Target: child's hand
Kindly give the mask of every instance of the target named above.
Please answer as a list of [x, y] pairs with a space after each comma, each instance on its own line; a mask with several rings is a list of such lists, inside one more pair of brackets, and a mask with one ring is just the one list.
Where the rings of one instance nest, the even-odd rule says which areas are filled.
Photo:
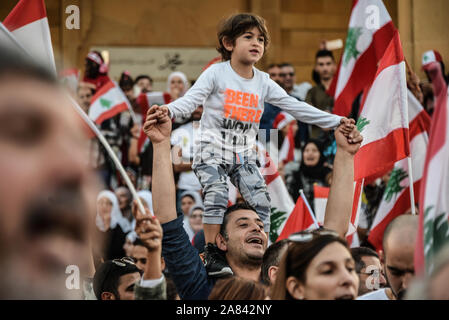
[[167, 105], [162, 105], [159, 107], [159, 111], [160, 109], [164, 114], [168, 116], [170, 115], [169, 110]]
[[351, 132], [356, 128], [354, 119], [349, 119], [345, 117], [343, 117], [340, 122], [340, 126], [338, 128], [342, 130], [341, 132], [347, 137], [348, 137]]

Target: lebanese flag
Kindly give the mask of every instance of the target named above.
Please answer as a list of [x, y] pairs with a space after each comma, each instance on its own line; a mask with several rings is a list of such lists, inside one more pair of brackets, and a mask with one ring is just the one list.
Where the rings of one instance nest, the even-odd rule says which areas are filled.
[[115, 82], [109, 81], [96, 93], [92, 99], [91, 105], [89, 109], [88, 115], [90, 119], [98, 125], [100, 125], [103, 121], [113, 117], [118, 114], [126, 110], [132, 110], [128, 100], [123, 92]]
[[435, 102], [435, 108], [430, 133], [429, 143], [424, 167], [424, 171], [420, 193], [419, 201], [420, 209], [418, 234], [414, 260], [416, 273], [419, 275], [428, 274], [433, 270], [435, 258], [441, 248], [449, 242], [449, 223], [448, 218], [449, 206], [449, 109], [448, 88], [444, 80], [440, 63], [433, 62], [424, 66], [430, 77], [434, 88]]
[[20, 0], [3, 22], [4, 25], [25, 49], [31, 56], [38, 58], [36, 59], [54, 72], [56, 72], [50, 32], [44, 0]]
[[294, 202], [288, 192], [287, 188], [278, 171], [275, 163], [271, 158], [261, 143], [257, 143], [258, 151], [258, 159], [261, 165], [260, 170], [267, 186], [267, 190], [271, 199], [271, 213], [270, 217], [271, 223], [270, 228], [269, 241], [272, 243], [276, 242], [295, 206]]
[[[410, 187], [408, 160], [407, 158], [401, 160], [396, 163], [392, 172], [381, 202], [378, 209], [371, 227], [368, 240], [378, 251], [382, 249], [382, 244], [383, 234], [386, 227], [393, 219], [400, 215], [404, 214], [411, 209], [410, 194]], [[410, 121], [409, 125], [410, 129], [410, 143], [414, 197], [414, 203], [419, 203], [420, 186], [424, 168], [425, 158], [428, 142], [428, 133], [430, 130], [430, 118], [418, 101], [410, 91], [408, 91], [408, 101]]]
[[143, 153], [151, 141], [149, 139], [146, 135], [143, 130], [143, 126], [145, 122], [147, 113], [149, 109], [152, 105], [162, 105], [167, 104], [171, 102], [171, 97], [169, 93], [165, 92], [149, 92], [147, 93], [143, 93], [138, 96], [136, 102], [140, 106], [141, 110], [142, 118], [142, 123], [140, 135], [138, 141], [138, 147], [139, 153]]
[[316, 185], [314, 185], [314, 205], [315, 215], [319, 224], [322, 225], [324, 224], [324, 220], [326, 207], [330, 188]]
[[277, 240], [275, 241], [279, 241], [287, 238], [293, 233], [305, 230], [315, 229], [316, 228], [312, 217], [313, 213], [309, 211], [309, 210], [302, 196], [300, 196], [297, 200], [296, 204], [293, 210], [289, 216]]
[[350, 247], [355, 247], [359, 246], [357, 231], [358, 223], [360, 215], [361, 209], [362, 197], [363, 193], [364, 179], [354, 182], [354, 189], [353, 206], [351, 216], [349, 223], [348, 230], [346, 235], [346, 239]]
[[280, 150], [279, 153], [279, 160], [284, 164], [286, 164], [292, 161], [294, 161], [294, 154], [295, 144], [293, 131], [293, 127], [291, 125], [288, 129], [288, 133], [284, 140]]
[[382, 174], [400, 160], [410, 155], [409, 144], [408, 103], [405, 63], [398, 32], [397, 31], [379, 63], [374, 81], [365, 91], [357, 126], [364, 138], [360, 149], [355, 156], [354, 163], [354, 180], [358, 181], [364, 178]]
[[365, 87], [369, 86], [376, 74], [378, 64], [395, 33], [396, 29], [386, 8], [381, 0], [354, 0], [349, 25], [348, 33], [343, 54], [339, 66], [338, 71], [327, 93], [335, 99], [333, 113], [343, 116], [347, 116], [350, 114], [353, 102], [358, 95], [363, 91]]

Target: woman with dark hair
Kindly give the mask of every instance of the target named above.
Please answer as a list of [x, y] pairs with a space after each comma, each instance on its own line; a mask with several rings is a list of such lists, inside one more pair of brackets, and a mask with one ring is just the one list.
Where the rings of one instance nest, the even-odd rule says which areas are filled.
[[328, 300], [355, 299], [357, 296], [359, 281], [358, 277], [355, 271], [355, 262], [345, 240], [339, 237], [337, 233], [331, 230], [322, 229], [311, 231], [304, 231], [293, 234], [289, 237], [290, 244], [281, 261], [277, 275], [271, 298], [274, 300]]
[[267, 299], [267, 287], [261, 283], [246, 279], [241, 278], [236, 276], [233, 276], [217, 281], [209, 297], [209, 300], [263, 300]]
[[325, 158], [322, 151], [320, 143], [314, 140], [309, 140], [305, 145], [302, 151], [302, 157], [299, 170], [295, 171], [291, 176], [287, 178], [287, 185], [290, 194], [295, 202], [299, 195], [302, 188], [310, 205], [313, 206], [313, 201], [314, 197], [313, 192], [313, 187], [315, 183], [321, 186], [329, 186], [328, 180], [332, 171], [325, 163]]

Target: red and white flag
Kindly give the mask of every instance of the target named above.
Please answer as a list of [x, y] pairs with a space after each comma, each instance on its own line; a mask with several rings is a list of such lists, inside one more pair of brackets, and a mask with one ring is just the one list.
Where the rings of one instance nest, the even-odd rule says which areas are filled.
[[347, 241], [350, 247], [357, 247], [358, 245], [357, 229], [360, 216], [362, 199], [363, 189], [364, 183], [364, 179], [354, 182], [354, 189], [353, 206], [349, 223], [348, 230], [346, 236]]
[[316, 229], [314, 221], [312, 217], [313, 213], [309, 209], [301, 195], [297, 200], [296, 204], [293, 210], [290, 214], [277, 240], [278, 241], [288, 238], [291, 234], [299, 231]]
[[41, 63], [48, 67], [51, 71], [56, 72], [50, 32], [46, 11], [44, 0], [20, 0], [3, 22], [4, 26], [10, 31], [15, 38], [29, 54], [36, 58]]
[[109, 81], [96, 93], [92, 99], [91, 105], [89, 109], [88, 115], [90, 119], [98, 125], [102, 123], [103, 121], [113, 117], [118, 114], [126, 110], [132, 110], [128, 100], [123, 92], [117, 84], [113, 81]]
[[171, 102], [171, 97], [169, 93], [165, 92], [149, 92], [147, 93], [143, 93], [138, 96], [136, 100], [141, 109], [142, 119], [142, 123], [140, 135], [138, 141], [138, 147], [139, 153], [144, 152], [150, 142], [149, 138], [146, 135], [143, 130], [143, 126], [146, 119], [146, 115], [149, 109], [153, 105], [162, 105], [167, 104]]
[[314, 205], [315, 215], [319, 224], [323, 225], [324, 223], [325, 212], [328, 198], [330, 189], [329, 187], [324, 187], [316, 185], [314, 185]]
[[410, 155], [409, 143], [408, 103], [405, 64], [403, 52], [397, 31], [380, 61], [373, 83], [365, 91], [357, 126], [364, 138], [361, 146], [354, 159], [354, 180], [358, 181], [365, 178], [383, 174], [386, 170], [391, 168], [396, 162]]
[[271, 158], [262, 144], [258, 142], [258, 158], [261, 165], [260, 171], [265, 180], [266, 186], [271, 199], [271, 212], [270, 219], [271, 221], [269, 239], [271, 243], [276, 242], [295, 206], [294, 202], [288, 192], [287, 188], [278, 171], [275, 163]]
[[273, 128], [276, 129], [281, 130], [287, 126], [288, 126], [287, 136], [284, 139], [278, 155], [279, 163], [287, 164], [287, 163], [295, 160], [294, 154], [295, 146], [295, 139], [293, 129], [292, 122], [296, 122], [295, 118], [289, 114], [285, 112], [280, 112], [276, 117], [273, 123]]
[[428, 275], [433, 270], [435, 257], [441, 248], [449, 243], [449, 154], [449, 108], [448, 87], [442, 75], [441, 66], [439, 62], [432, 62], [432, 63], [424, 65], [424, 69], [428, 72], [434, 88], [435, 102], [435, 108], [430, 133], [428, 149], [427, 151], [419, 200], [420, 209], [418, 234], [414, 260], [416, 273], [423, 275], [425, 271]]
[[[378, 251], [382, 249], [382, 244], [383, 234], [386, 227], [393, 219], [400, 215], [404, 214], [411, 209], [408, 159], [402, 159], [395, 164], [390, 176], [387, 186], [371, 227], [368, 240]], [[408, 92], [409, 119], [410, 118], [409, 126], [412, 172], [414, 196], [414, 203], [418, 203], [419, 197], [421, 180], [423, 175], [425, 158], [428, 142], [428, 133], [430, 130], [430, 118], [419, 102], [409, 90]]]
[[381, 0], [354, 0], [349, 25], [348, 33], [343, 54], [340, 63], [338, 71], [328, 91], [329, 95], [333, 96], [335, 100], [333, 109], [333, 113], [344, 116], [348, 116], [350, 114], [353, 102], [358, 95], [372, 82], [377, 70], [377, 65], [394, 35], [396, 29], [386, 8]]

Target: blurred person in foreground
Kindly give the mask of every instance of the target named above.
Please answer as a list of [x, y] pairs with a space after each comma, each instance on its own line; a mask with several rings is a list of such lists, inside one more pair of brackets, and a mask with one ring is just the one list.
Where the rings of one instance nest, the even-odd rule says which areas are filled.
[[411, 286], [406, 295], [406, 300], [449, 300], [449, 245], [445, 245], [437, 254], [433, 262], [434, 264], [432, 269], [429, 274], [414, 281]]
[[0, 48], [0, 173], [2, 177], [0, 184], [0, 299], [76, 299], [82, 297], [82, 290], [69, 290], [66, 286], [67, 275], [66, 270], [67, 266], [73, 265], [79, 268], [81, 279], [93, 275], [93, 264], [90, 246], [89, 235], [94, 233], [95, 196], [98, 192], [99, 183], [87, 165], [87, 141], [80, 118], [72, 108], [70, 100], [58, 86], [56, 80], [50, 72], [28, 61], [20, 55], [5, 48]]
[[[159, 170], [154, 170], [153, 183], [153, 203], [155, 215], [162, 224], [163, 232], [163, 255], [169, 271], [176, 285], [179, 294], [182, 299], [207, 299], [217, 279], [207, 273], [197, 251], [191, 244], [183, 226], [183, 216], [177, 216], [175, 200], [175, 187], [172, 166], [169, 160], [171, 151], [170, 146], [171, 119], [155, 104], [148, 112], [144, 128], [145, 132], [152, 142], [155, 152], [153, 166]], [[262, 259], [268, 242], [263, 223], [253, 208], [246, 204], [239, 204], [231, 207], [226, 211], [225, 218], [216, 239], [219, 249], [223, 251], [228, 263], [234, 274], [243, 278], [255, 281], [260, 281]], [[353, 175], [353, 158], [360, 146], [362, 138], [357, 131], [353, 132], [348, 140], [340, 130], [336, 130], [335, 134], [338, 145], [334, 168], [334, 176], [335, 182], [331, 187], [324, 224], [328, 228], [336, 230], [342, 238], [347, 231], [352, 205]]]

